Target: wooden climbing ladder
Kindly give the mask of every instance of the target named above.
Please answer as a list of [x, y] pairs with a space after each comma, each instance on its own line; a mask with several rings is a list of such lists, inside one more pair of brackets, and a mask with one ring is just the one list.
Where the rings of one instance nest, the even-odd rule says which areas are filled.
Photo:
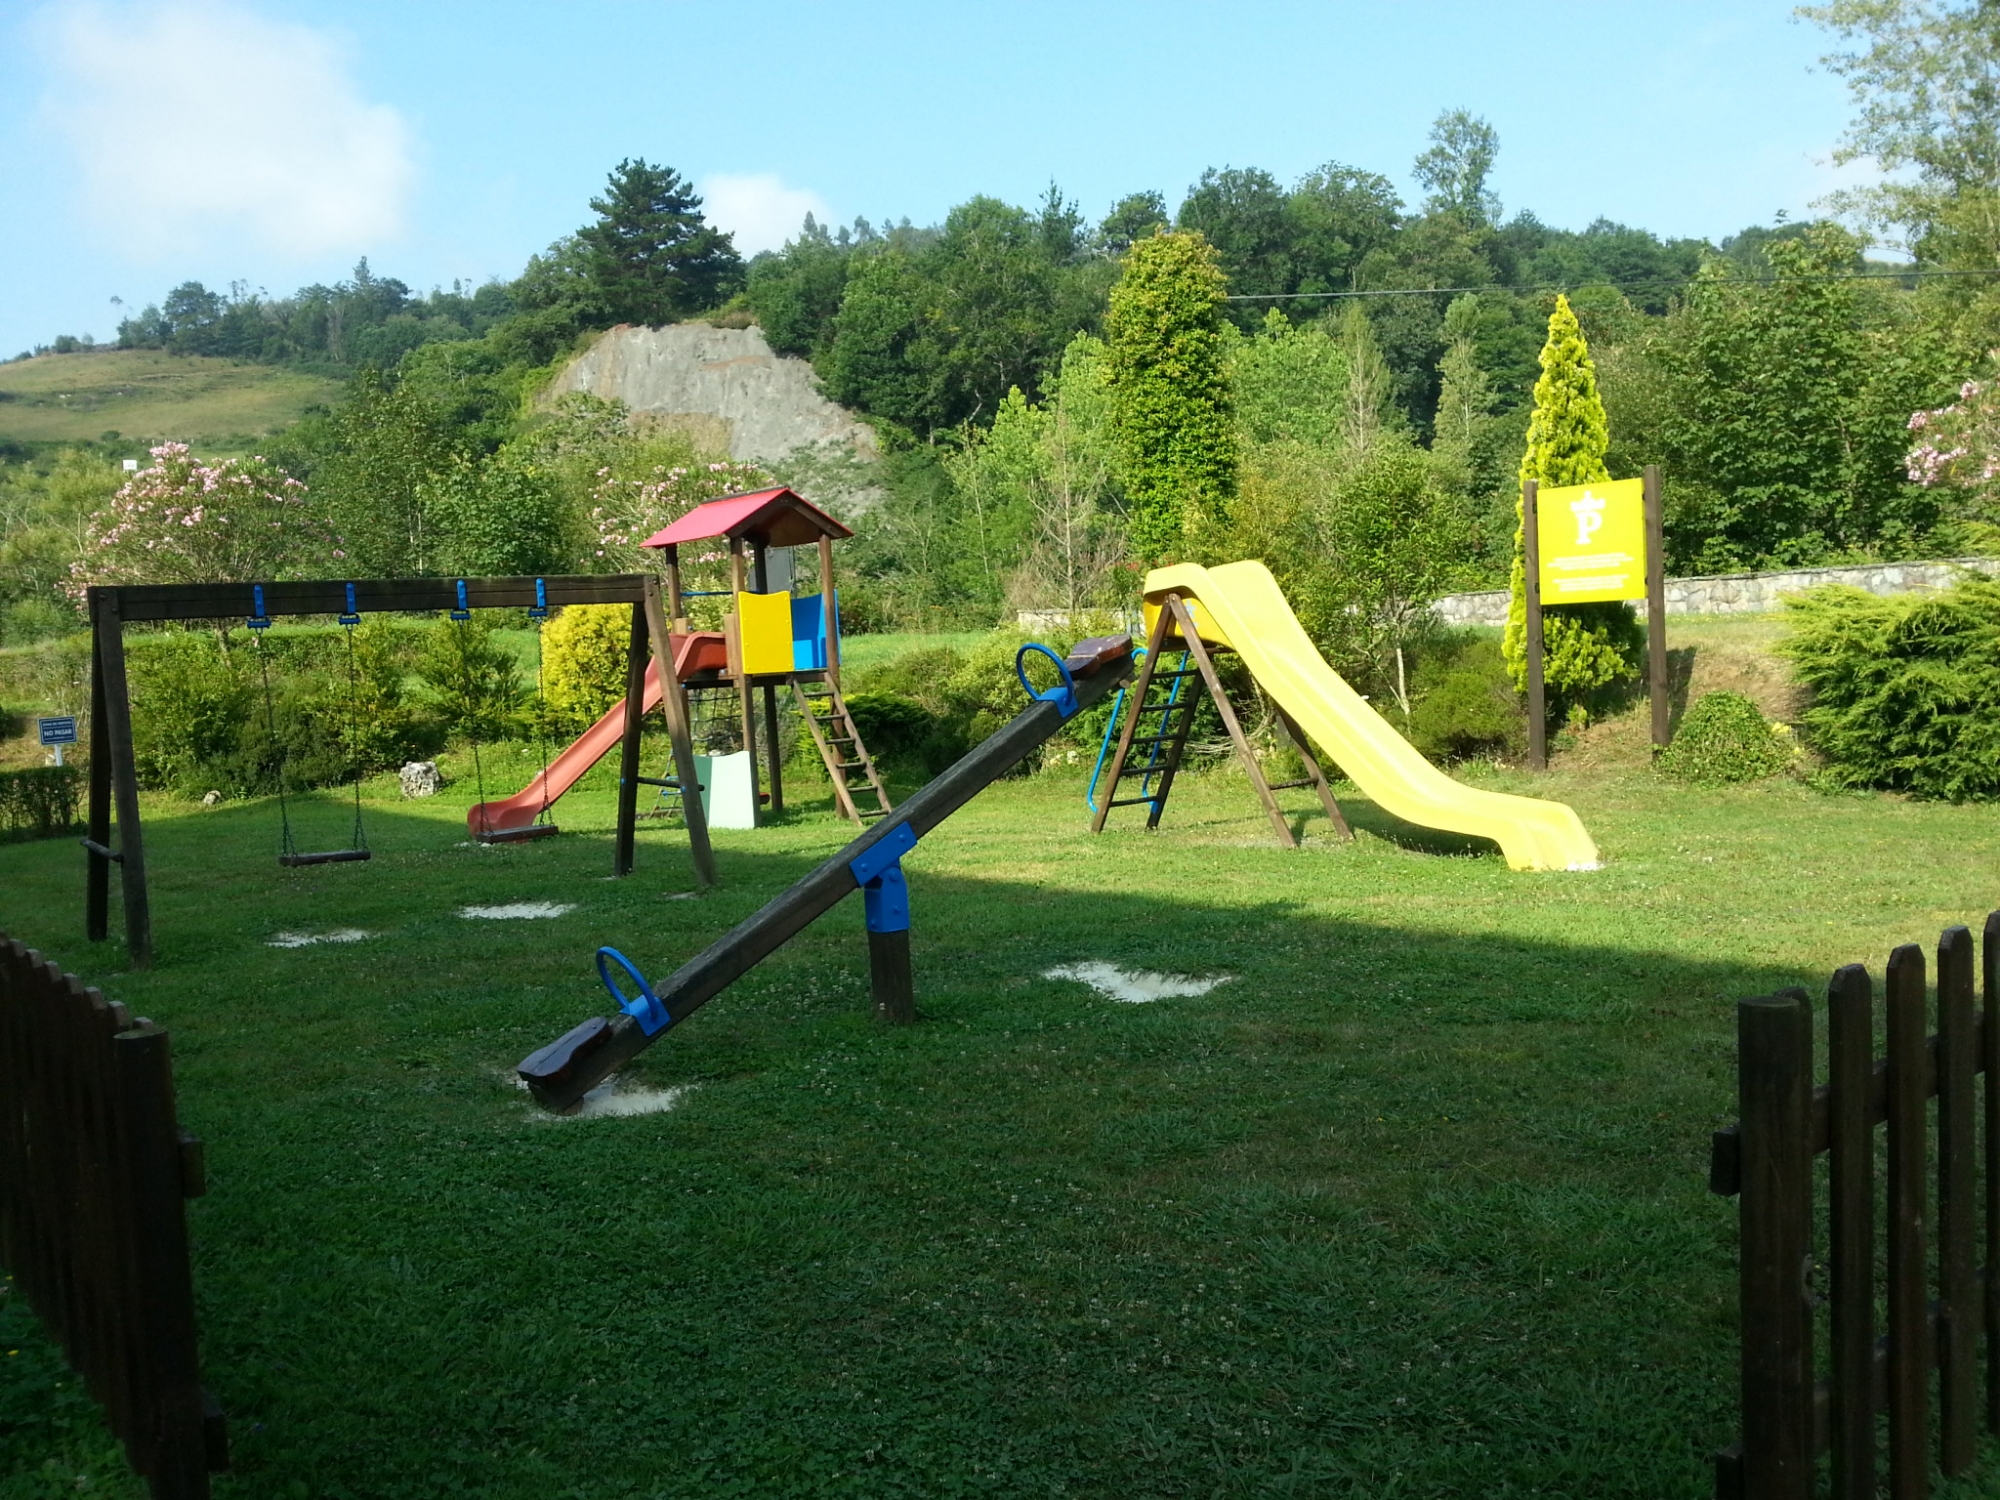
[[[1147, 805], [1147, 829], [1157, 828], [1183, 758], [1203, 687], [1212, 698], [1246, 774], [1263, 805], [1281, 845], [1295, 849], [1299, 844], [1273, 793], [1308, 786], [1314, 788], [1333, 827], [1343, 840], [1353, 837], [1322, 768], [1298, 725], [1280, 706], [1275, 709], [1308, 774], [1299, 780], [1275, 784], [1267, 783], [1187, 607], [1178, 594], [1169, 593], [1154, 621], [1138, 676], [1129, 691], [1131, 705], [1118, 738], [1105, 799], [1095, 812], [1091, 831], [1101, 832], [1113, 807]], [[1180, 667], [1162, 671], [1162, 653], [1178, 645], [1185, 653]], [[1118, 797], [1120, 782], [1137, 781], [1139, 796]], [[1165, 696], [1153, 696], [1155, 684], [1167, 687]]]
[[[807, 681], [796, 675], [790, 679], [803, 716], [827, 770], [841, 814], [858, 825], [887, 814], [893, 805], [838, 687], [829, 678], [817, 676]], [[869, 808], [856, 799], [872, 796], [876, 805]], [[860, 785], [849, 780], [856, 771], [864, 777]]]

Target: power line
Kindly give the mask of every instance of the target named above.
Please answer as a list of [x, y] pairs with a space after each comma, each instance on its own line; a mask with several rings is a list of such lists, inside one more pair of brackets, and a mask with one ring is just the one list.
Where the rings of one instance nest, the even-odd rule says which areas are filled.
[[[1323, 300], [1473, 294], [1492, 292], [1532, 293], [1553, 291], [1567, 292], [1586, 287], [1605, 286], [1620, 292], [1692, 285], [1696, 276], [1672, 278], [1654, 278], [1620, 283], [1607, 281], [1553, 282], [1522, 286], [1499, 283], [1472, 286], [1226, 295], [1226, 301]], [[1731, 286], [1754, 286], [1882, 279], [1898, 281], [1929, 278], [2000, 276], [2000, 267], [1973, 269], [1913, 269], [1905, 271], [1869, 271], [1853, 273], [1828, 273], [1804, 276], [1729, 278], [1718, 283]]]

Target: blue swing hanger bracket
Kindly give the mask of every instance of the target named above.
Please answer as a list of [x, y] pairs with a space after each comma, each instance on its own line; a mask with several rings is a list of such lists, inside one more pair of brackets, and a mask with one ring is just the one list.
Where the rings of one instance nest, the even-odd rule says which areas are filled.
[[462, 622], [469, 621], [471, 616], [469, 608], [467, 582], [463, 579], [457, 579], [456, 584], [457, 607], [450, 611], [450, 617], [453, 621]]
[[245, 621], [249, 629], [261, 631], [270, 628], [272, 622], [267, 613], [263, 585], [257, 583], [253, 586], [253, 605], [254, 613]]
[[547, 600], [546, 580], [539, 577], [535, 579], [535, 604], [527, 611], [529, 618], [536, 620], [545, 620], [550, 612]]
[[356, 584], [348, 581], [344, 586], [346, 610], [338, 616], [338, 624], [350, 627], [358, 625], [361, 619], [357, 603]]
[[864, 895], [865, 925], [870, 933], [890, 933], [908, 931], [910, 924], [908, 888], [901, 866], [901, 858], [916, 848], [917, 836], [907, 823], [900, 823], [850, 862], [850, 871]]

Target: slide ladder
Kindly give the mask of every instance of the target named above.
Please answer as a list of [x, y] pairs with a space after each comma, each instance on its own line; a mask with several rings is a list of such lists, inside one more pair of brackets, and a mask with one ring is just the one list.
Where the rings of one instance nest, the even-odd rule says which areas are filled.
[[[1104, 735], [1087, 800], [1094, 814], [1093, 831], [1101, 831], [1111, 808], [1147, 805], [1149, 829], [1157, 827], [1181, 761], [1201, 694], [1198, 670], [1190, 666], [1188, 653], [1182, 651], [1178, 665], [1166, 671], [1156, 670], [1156, 654], [1148, 650], [1143, 657], [1138, 683], [1121, 691]], [[1101, 806], [1095, 798], [1099, 775], [1108, 754], [1112, 763], [1105, 800]], [[1137, 779], [1138, 795], [1119, 797], [1122, 784]], [[1121, 718], [1128, 725], [1125, 734], [1120, 732]], [[1128, 714], [1122, 712], [1128, 701], [1132, 704]]]
[[[793, 676], [791, 682], [803, 716], [832, 783], [837, 804], [842, 815], [858, 825], [885, 816], [892, 810], [892, 802], [841, 693], [829, 678], [806, 683]], [[859, 781], [850, 780], [858, 771]]]
[[[1110, 788], [1103, 806], [1094, 806], [1093, 833], [1102, 831], [1111, 808], [1133, 805], [1149, 806], [1147, 828], [1156, 830], [1181, 762], [1204, 687], [1215, 704], [1246, 775], [1266, 811], [1281, 846], [1297, 848], [1297, 838], [1273, 795], [1277, 791], [1308, 787], [1314, 789], [1338, 837], [1353, 837], [1327, 778], [1304, 733], [1281, 703], [1272, 705], [1307, 774], [1296, 780], [1269, 784], [1225, 692], [1190, 608], [1173, 594], [1154, 616], [1137, 683], [1128, 691], [1137, 706], [1118, 739], [1112, 760]], [[1177, 639], [1182, 648], [1179, 666], [1169, 671], [1156, 671], [1161, 655]], [[1116, 794], [1121, 781], [1139, 780], [1140, 795], [1121, 799]], [[1165, 699], [1152, 696], [1155, 682], [1172, 683]], [[1118, 719], [1114, 708], [1113, 724], [1107, 728], [1107, 746]], [[1150, 714], [1159, 714], [1158, 723], [1147, 722]]]

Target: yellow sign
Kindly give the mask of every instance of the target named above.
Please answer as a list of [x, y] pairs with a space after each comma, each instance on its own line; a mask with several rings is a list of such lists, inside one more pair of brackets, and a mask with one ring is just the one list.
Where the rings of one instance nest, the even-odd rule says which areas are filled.
[[1642, 479], [1538, 490], [1537, 504], [1541, 600], [1544, 606], [1638, 599], [1646, 597], [1646, 538]]

